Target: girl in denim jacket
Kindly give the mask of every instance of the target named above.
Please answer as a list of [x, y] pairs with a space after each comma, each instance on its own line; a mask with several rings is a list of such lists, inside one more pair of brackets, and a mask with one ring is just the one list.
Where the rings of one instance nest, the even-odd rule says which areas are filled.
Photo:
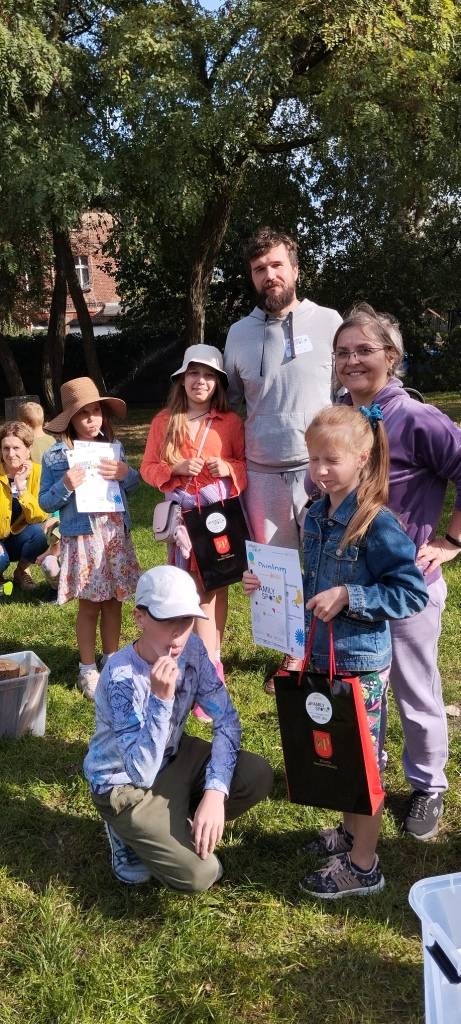
[[109, 413], [125, 417], [127, 404], [121, 399], [100, 395], [93, 381], [85, 377], [72, 380], [61, 386], [62, 413], [45, 425], [50, 433], [61, 435], [61, 439], [46, 452], [43, 458], [39, 502], [44, 511], [60, 510], [61, 554], [62, 558], [57, 601], [62, 604], [74, 598], [79, 600], [76, 629], [80, 655], [78, 686], [86, 697], [93, 700], [99, 676], [95, 660], [96, 631], [99, 617], [104, 663], [110, 655], [118, 650], [121, 625], [121, 602], [129, 598], [135, 589], [140, 571], [129, 531], [130, 525], [126, 496], [138, 486], [139, 474], [127, 465], [122, 448], [119, 459], [102, 458], [98, 470], [103, 479], [119, 481], [122, 501], [120, 511], [101, 513], [84, 513], [77, 510], [75, 491], [85, 478], [85, 468], [80, 465], [69, 466], [67, 455], [75, 440], [90, 441], [113, 441], [114, 436]]
[[[304, 588], [306, 603], [306, 634], [310, 628], [313, 615], [318, 619], [312, 654], [313, 667], [318, 670], [328, 669], [329, 646], [328, 623], [334, 618], [334, 638], [337, 669], [339, 673], [359, 675], [370, 729], [378, 760], [381, 716], [385, 719], [385, 698], [391, 658], [389, 619], [405, 618], [419, 612], [427, 603], [427, 591], [420, 571], [415, 564], [415, 548], [391, 512], [383, 507], [387, 501], [389, 466], [388, 444], [379, 406], [357, 411], [345, 406], [335, 406], [324, 410], [313, 419], [306, 433], [312, 481], [324, 496], [308, 509], [304, 529]], [[372, 816], [344, 813], [342, 823], [336, 828], [323, 830], [304, 848], [306, 852], [329, 856], [326, 865], [303, 879], [300, 885], [304, 892], [328, 900], [352, 894], [367, 895], [380, 891], [385, 883], [376, 852], [383, 806]], [[245, 591], [250, 592], [260, 583], [249, 573], [244, 576]]]

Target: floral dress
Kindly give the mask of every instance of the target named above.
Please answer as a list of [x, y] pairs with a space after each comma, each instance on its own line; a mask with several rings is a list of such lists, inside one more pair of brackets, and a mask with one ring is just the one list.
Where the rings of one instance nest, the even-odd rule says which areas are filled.
[[90, 514], [92, 534], [67, 537], [61, 538], [61, 567], [57, 603], [63, 604], [72, 599], [77, 598], [97, 602], [103, 602], [114, 598], [120, 601], [126, 600], [134, 593], [141, 570], [137, 560], [130, 533], [125, 529], [122, 513], [110, 513]]

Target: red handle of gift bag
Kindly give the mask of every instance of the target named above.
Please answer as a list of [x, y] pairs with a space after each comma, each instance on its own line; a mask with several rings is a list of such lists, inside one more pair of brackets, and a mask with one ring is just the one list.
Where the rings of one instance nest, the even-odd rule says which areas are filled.
[[[298, 679], [298, 685], [301, 685], [302, 676], [309, 663], [312, 653], [315, 635], [318, 619], [313, 615], [307, 640], [305, 656], [303, 660]], [[333, 636], [333, 623], [330, 619], [328, 623], [329, 641], [329, 668], [328, 677], [331, 684], [336, 673], [336, 666]]]

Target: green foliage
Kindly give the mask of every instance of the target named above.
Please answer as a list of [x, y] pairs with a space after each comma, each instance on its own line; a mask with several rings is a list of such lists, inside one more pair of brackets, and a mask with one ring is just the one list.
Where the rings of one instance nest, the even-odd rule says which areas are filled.
[[[123, 5], [105, 24], [100, 67], [106, 78], [105, 92], [111, 113], [105, 138], [112, 161], [114, 204], [119, 217], [113, 246], [120, 258], [119, 284], [132, 315], [164, 330], [184, 323], [181, 305], [190, 285], [191, 268], [201, 259], [204, 266], [210, 246], [224, 285], [211, 281], [208, 305], [211, 333], [222, 335], [226, 311], [243, 296], [235, 296], [236, 265], [228, 242], [240, 239], [262, 220], [291, 222], [313, 254], [305, 277], [312, 279], [313, 261], [321, 271], [325, 257], [343, 249], [342, 238], [351, 220], [362, 222], [360, 238], [352, 236], [363, 267], [364, 239], [371, 223], [378, 246], [387, 245], [382, 219], [388, 216], [387, 233], [396, 216], [403, 234], [431, 212], [434, 201], [448, 196], [459, 172], [451, 135], [459, 129], [459, 62], [460, 16], [458, 6], [449, 0], [433, 3], [328, 3], [297, 0], [285, 6], [239, 0], [212, 14], [188, 1]], [[232, 213], [224, 251], [211, 238], [219, 198], [227, 197]], [[234, 299], [220, 298], [227, 287]], [[324, 225], [324, 238], [319, 238], [320, 220]]]

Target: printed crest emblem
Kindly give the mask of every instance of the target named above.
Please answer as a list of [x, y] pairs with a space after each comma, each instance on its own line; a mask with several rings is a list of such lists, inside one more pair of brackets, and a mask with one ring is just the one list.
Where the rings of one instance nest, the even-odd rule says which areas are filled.
[[320, 757], [326, 759], [330, 759], [333, 755], [333, 749], [332, 745], [331, 734], [327, 732], [317, 730], [313, 730], [313, 734], [314, 746], [316, 754]]
[[228, 554], [230, 550], [230, 543], [228, 538], [225, 534], [218, 537], [213, 538], [213, 543], [216, 550], [218, 554]]

